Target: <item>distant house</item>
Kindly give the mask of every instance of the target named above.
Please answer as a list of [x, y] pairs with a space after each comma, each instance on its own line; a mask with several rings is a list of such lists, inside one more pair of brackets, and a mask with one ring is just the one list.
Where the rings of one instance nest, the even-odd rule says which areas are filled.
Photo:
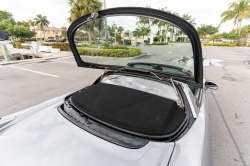
[[124, 44], [127, 45], [135, 45], [137, 42], [142, 43], [144, 42], [144, 39], [141, 37], [134, 37], [132, 32], [130, 31], [125, 31], [121, 32], [121, 37], [123, 41], [124, 39]]
[[[55, 27], [44, 27], [45, 33], [45, 40], [52, 39], [59, 40], [57, 39], [62, 38], [61, 29], [62, 31], [62, 29]], [[37, 32], [36, 37], [36, 38], [40, 38], [40, 34], [41, 34], [41, 38], [44, 38], [44, 34], [43, 30], [37, 29], [33, 29], [33, 31]]]

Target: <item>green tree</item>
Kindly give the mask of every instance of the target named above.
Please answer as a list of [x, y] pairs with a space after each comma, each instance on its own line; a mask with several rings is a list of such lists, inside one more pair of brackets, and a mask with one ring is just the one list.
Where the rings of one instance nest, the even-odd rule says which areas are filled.
[[8, 34], [7, 30], [9, 25], [8, 23], [4, 22], [0, 22], [0, 31], [1, 31]]
[[141, 32], [144, 39], [144, 36], [147, 36], [147, 44], [148, 42], [148, 35], [151, 31], [151, 29], [147, 27], [141, 27]]
[[[70, 17], [68, 19], [69, 22], [71, 23], [80, 17], [86, 14], [90, 13], [94, 11], [99, 10], [102, 8], [103, 3], [99, 0], [68, 0], [68, 2], [71, 8], [69, 12], [70, 13]], [[93, 35], [95, 40], [96, 40], [94, 26], [95, 21], [92, 21], [87, 24], [86, 24], [80, 29], [78, 30], [84, 30], [88, 31], [89, 38], [90, 44], [91, 46], [92, 44], [92, 38], [91, 36]], [[97, 42], [96, 43], [97, 45]]]
[[12, 24], [16, 24], [14, 17], [13, 17], [12, 13], [8, 13], [10, 12], [0, 10], [0, 22], [4, 22]]
[[197, 31], [200, 37], [200, 38], [205, 39], [206, 37], [206, 35], [212, 35], [218, 32], [218, 28], [211, 25], [203, 24], [201, 26], [197, 28]]
[[184, 20], [188, 21], [192, 19], [192, 17], [193, 16], [189, 15], [189, 13], [185, 14], [183, 14], [182, 17]]
[[157, 35], [157, 39], [161, 41], [159, 42], [163, 41], [161, 40], [167, 37], [164, 35]]
[[[171, 33], [172, 35], [170, 37], [172, 36], [172, 39], [170, 39], [172, 42], [173, 38], [174, 31], [174, 27], [172, 24], [172, 28], [171, 26], [170, 30], [169, 29], [170, 26], [168, 24], [167, 27], [166, 33], [168, 33], [169, 30]], [[179, 13], [177, 12], [166, 11], [168, 12], [175, 15], [179, 16]]]
[[26, 28], [29, 28], [30, 26], [29, 22], [27, 21], [23, 21], [25, 20], [21, 21], [17, 21], [17, 25], [22, 26]]
[[22, 40], [22, 38], [31, 38], [35, 36], [36, 34], [37, 33], [29, 30], [31, 29], [27, 28], [26, 28], [22, 26], [10, 24], [11, 23], [0, 22], [0, 31], [2, 31], [8, 34], [10, 38], [14, 40], [15, 41], [19, 39]]
[[[148, 39], [148, 34], [149, 34], [151, 30], [150, 29], [150, 25], [152, 20], [148, 17], [137, 17], [138, 22], [137, 20], [136, 24], [139, 25], [141, 25], [148, 28], [149, 30], [148, 29], [149, 32], [147, 34], [147, 41]], [[146, 8], [151, 8], [151, 6], [146, 6]]]
[[219, 25], [220, 26], [221, 24], [233, 19], [234, 19], [234, 24], [238, 23], [237, 24], [235, 32], [236, 34], [238, 31], [239, 28], [239, 35], [241, 32], [241, 26], [243, 19], [249, 19], [250, 17], [250, 12], [249, 14], [250, 8], [250, 1], [248, 0], [239, 0], [229, 3], [229, 5], [228, 10], [224, 11], [221, 15], [222, 19]]
[[193, 16], [189, 15], [189, 13], [186, 14], [184, 14], [183, 13], [182, 18], [190, 23], [194, 26], [196, 25], [195, 20], [197, 19], [193, 18], [191, 17]]
[[[36, 18], [33, 19], [37, 22], [35, 23], [40, 26], [41, 30], [43, 30], [44, 38], [45, 41], [45, 32], [44, 27], [48, 27], [49, 23], [51, 23], [47, 20], [47, 16], [43, 16], [40, 14], [39, 13], [36, 17]], [[40, 40], [41, 38], [41, 32], [40, 34]]]
[[216, 34], [212, 35], [209, 39], [209, 41], [213, 41], [214, 44], [214, 40], [222, 39], [223, 37], [223, 35], [219, 34]]
[[33, 30], [35, 30], [35, 26], [37, 26], [36, 22], [32, 20], [28, 20], [29, 26], [33, 28]]
[[65, 26], [61, 27], [62, 30], [61, 31], [62, 37], [67, 37], [67, 28]]
[[117, 28], [117, 31], [120, 33], [125, 30], [124, 29], [121, 25], [120, 27]]
[[113, 26], [109, 26], [108, 24], [108, 27], [109, 35], [113, 37], [115, 36], [115, 30]]
[[138, 28], [137, 28], [131, 33], [133, 33], [133, 37], [134, 36], [140, 37], [142, 34], [140, 27]]
[[[137, 20], [136, 24], [139, 25], [145, 25], [143, 26], [148, 25], [149, 29], [150, 27], [150, 23], [151, 19], [148, 17], [137, 17], [138, 22]], [[151, 8], [151, 6], [146, 6], [146, 8]]]
[[121, 43], [121, 35], [120, 34], [116, 34], [116, 43], [117, 41], [120, 45]]

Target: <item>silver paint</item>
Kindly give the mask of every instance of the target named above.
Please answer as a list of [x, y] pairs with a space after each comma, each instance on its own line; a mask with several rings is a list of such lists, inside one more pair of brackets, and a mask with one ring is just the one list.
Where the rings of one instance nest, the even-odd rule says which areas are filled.
[[89, 133], [76, 126], [64, 118], [57, 110], [57, 106], [62, 103], [62, 100], [59, 101], [46, 107], [23, 120], [6, 128], [0, 132], [0, 165], [7, 166], [55, 166], [55, 165], [62, 166], [75, 166], [84, 165], [88, 166], [93, 165], [123, 166], [127, 165], [132, 166], [152, 166], [167, 165], [175, 143], [151, 142], [139, 149], [130, 149], [119, 146], [104, 140]]
[[[169, 166], [181, 166], [185, 165], [190, 166], [211, 166], [211, 161], [210, 157], [211, 149], [211, 144], [208, 122], [208, 112], [206, 108], [206, 97], [204, 92], [203, 97], [199, 113], [197, 118], [190, 130], [179, 140], [175, 142], [175, 149], [174, 143], [154, 142], [152, 141], [140, 149], [130, 149], [115, 145], [91, 134], [79, 128], [67, 120], [57, 111], [57, 107], [63, 103], [63, 99], [66, 95], [56, 98], [19, 112], [2, 118], [0, 122], [4, 120], [14, 118], [12, 121], [0, 129], [0, 165], [9, 166], [45, 166], [51, 166], [58, 165], [62, 166], [95, 165], [123, 166], [127, 165], [132, 166], [159, 166], [168, 164], [171, 154], [173, 151]], [[196, 104], [191, 101], [190, 105]], [[149, 84], [143, 84], [148, 86]], [[169, 86], [164, 84], [162, 85]]]

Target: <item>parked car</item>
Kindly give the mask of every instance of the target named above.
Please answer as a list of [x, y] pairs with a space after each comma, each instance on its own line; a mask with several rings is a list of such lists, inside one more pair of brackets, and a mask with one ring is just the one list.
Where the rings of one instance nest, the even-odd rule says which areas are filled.
[[57, 42], [57, 40], [53, 39], [50, 39], [46, 40], [46, 42]]
[[59, 39], [57, 42], [66, 42], [66, 39], [60, 38]]
[[75, 39], [74, 38], [74, 43], [77, 44], [79, 43], [79, 41]]
[[[32, 107], [1, 118], [0, 123], [0, 165], [7, 166], [69, 166], [89, 165], [96, 166], [187, 166], [211, 166], [211, 147], [209, 117], [209, 106], [206, 93], [209, 88], [214, 90], [218, 88], [216, 84], [207, 80], [203, 77], [202, 49], [197, 31], [190, 23], [179, 17], [170, 13], [150, 8], [124, 7], [101, 10], [84, 15], [71, 24], [68, 30], [68, 39], [78, 67], [90, 69], [102, 69], [103, 73], [94, 80], [90, 85]], [[77, 30], [82, 31], [86, 25], [95, 25], [96, 33], [91, 36], [94, 40], [98, 34], [100, 38], [106, 34], [102, 32], [103, 22], [107, 22], [109, 26], [122, 20], [123, 29], [137, 29], [137, 17], [144, 17], [151, 22], [151, 18], [162, 23], [169, 23], [173, 27], [184, 32], [192, 43], [176, 44], [172, 46], [162, 46], [150, 47], [141, 52], [140, 48], [112, 49], [102, 51], [103, 47], [91, 48], [87, 51], [78, 52], [79, 48], [75, 45], [78, 41], [74, 39]], [[157, 28], [152, 26], [151, 31], [156, 32]]]

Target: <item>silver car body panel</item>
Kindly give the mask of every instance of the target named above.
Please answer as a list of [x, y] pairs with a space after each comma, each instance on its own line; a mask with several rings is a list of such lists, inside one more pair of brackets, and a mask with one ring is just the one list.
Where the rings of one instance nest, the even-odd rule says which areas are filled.
[[0, 124], [5, 120], [10, 119], [12, 120], [0, 129], [0, 165], [9, 166], [30, 166], [59, 165], [61, 166], [72, 165], [72, 166], [81, 164], [88, 165], [98, 165], [121, 166], [126, 165], [133, 166], [152, 166], [167, 165], [171, 156], [169, 166], [181, 166], [185, 165], [194, 166], [211, 166], [209, 153], [211, 149], [211, 144], [209, 144], [209, 139], [210, 135], [207, 124], [208, 112], [206, 106], [206, 95], [204, 90], [202, 101], [198, 116], [191, 128], [182, 138], [175, 142], [157, 142], [151, 141], [146, 145], [139, 149], [130, 149], [122, 147], [104, 140], [89, 133], [76, 126], [63, 117], [56, 108], [63, 103], [63, 99], [68, 94], [47, 101], [35, 106], [13, 114], [4, 117], [0, 120]]
[[209, 111], [207, 103], [207, 101], [205, 86], [202, 91], [202, 96], [200, 110], [198, 116], [193, 125], [187, 133], [179, 140], [175, 142], [175, 147], [170, 161], [169, 166], [184, 166], [182, 165], [189, 166], [211, 166], [212, 164], [212, 157], [211, 142], [210, 121]]
[[62, 97], [61, 100], [53, 104], [48, 106], [41, 111], [39, 111], [20, 122], [7, 127], [0, 132], [0, 165], [9, 166], [45, 166], [53, 166], [57, 165], [64, 166], [79, 166], [79, 164], [90, 165], [99, 165], [118, 166], [133, 165], [138, 166], [167, 165], [168, 162], [174, 147], [174, 142], [167, 143], [161, 142], [151, 142], [139, 149], [130, 149], [122, 147], [104, 140], [89, 133], [76, 126], [62, 116], [57, 109], [58, 105], [62, 104]]

